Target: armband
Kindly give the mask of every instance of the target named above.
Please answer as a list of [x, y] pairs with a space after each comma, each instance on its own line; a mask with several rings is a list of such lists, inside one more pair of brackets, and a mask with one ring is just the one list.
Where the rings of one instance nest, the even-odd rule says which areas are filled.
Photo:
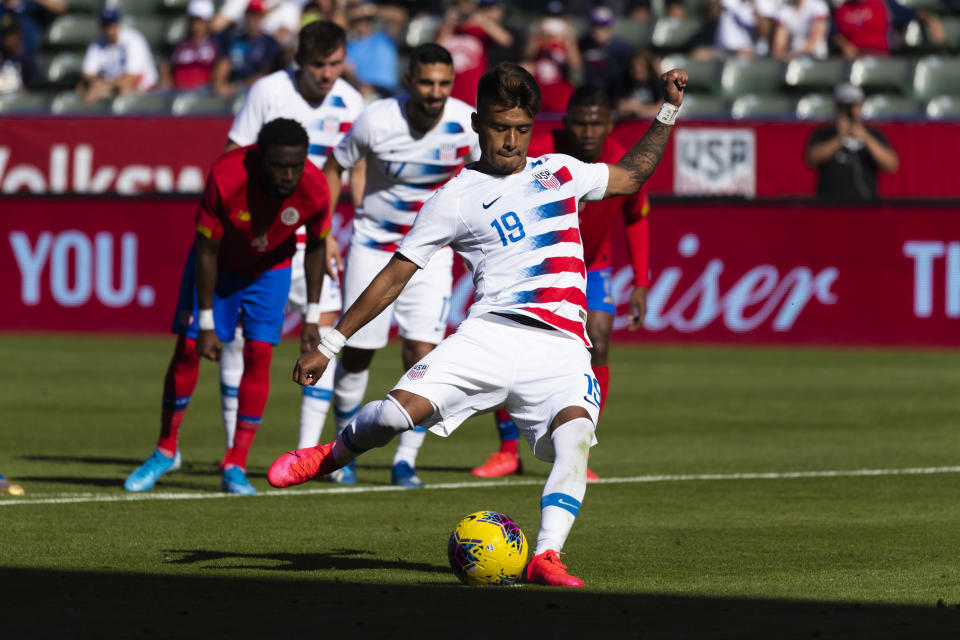
[[198, 315], [198, 324], [200, 330], [214, 330], [215, 327], [213, 309], [200, 309]]
[[307, 304], [304, 320], [305, 323], [310, 324], [318, 324], [321, 312], [319, 303], [311, 302]]
[[323, 336], [317, 348], [323, 355], [329, 359], [333, 359], [338, 354], [345, 344], [346, 338], [338, 330], [334, 329]]
[[665, 101], [661, 104], [658, 114], [657, 114], [656, 119], [662, 123], [668, 125], [672, 125], [675, 123], [680, 107]]

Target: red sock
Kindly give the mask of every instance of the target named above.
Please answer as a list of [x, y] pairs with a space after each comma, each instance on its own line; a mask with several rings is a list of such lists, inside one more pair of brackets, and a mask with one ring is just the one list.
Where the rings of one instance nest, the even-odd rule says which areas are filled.
[[508, 453], [517, 457], [518, 453], [517, 445], [518, 433], [516, 425], [507, 411], [503, 409], [495, 411], [495, 417], [500, 437], [500, 446], [499, 451], [503, 453]]
[[256, 434], [269, 395], [269, 369], [272, 356], [272, 346], [265, 342], [254, 340], [247, 340], [244, 346], [244, 370], [238, 390], [238, 405], [237, 428], [233, 447], [228, 451], [225, 462], [245, 469], [248, 453]]
[[178, 446], [178, 436], [183, 417], [198, 379], [200, 357], [197, 353], [195, 340], [181, 335], [177, 341], [174, 353], [165, 376], [161, 420], [161, 432], [157, 447], [165, 453], [174, 456]]
[[602, 413], [607, 397], [610, 378], [609, 365], [604, 365], [602, 366], [594, 366], [593, 368], [594, 375], [598, 382], [600, 387], [601, 395], [600, 413]]

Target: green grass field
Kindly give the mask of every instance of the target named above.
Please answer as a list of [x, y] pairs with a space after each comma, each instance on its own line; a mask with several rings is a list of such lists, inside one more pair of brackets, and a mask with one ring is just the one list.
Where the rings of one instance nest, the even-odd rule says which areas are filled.
[[[570, 571], [588, 583], [584, 590], [461, 587], [447, 567], [446, 538], [459, 517], [481, 508], [503, 511], [519, 522], [530, 539], [537, 535], [540, 490], [549, 469], [523, 448], [526, 474], [495, 482], [476, 481], [468, 472], [497, 446], [492, 417], [473, 418], [448, 440], [430, 436], [420, 455], [419, 474], [431, 487], [420, 491], [392, 491], [388, 484], [392, 446], [359, 459], [360, 485], [348, 491], [320, 482], [282, 491], [269, 489], [264, 474], [273, 458], [296, 443], [300, 389], [288, 381], [297, 346], [285, 342], [275, 352], [270, 403], [250, 458], [250, 476], [261, 495], [229, 498], [219, 493], [218, 462], [224, 451], [215, 368], [206, 362], [180, 437], [185, 468], [162, 479], [150, 494], [131, 496], [120, 483], [151, 451], [157, 438], [162, 377], [173, 346], [171, 338], [144, 339], [0, 335], [0, 473], [25, 486], [26, 497], [0, 496], [0, 639], [20, 638], [473, 637], [733, 638], [960, 638], [960, 353], [850, 350], [616, 347], [613, 353], [611, 394], [590, 463], [604, 481], [591, 485], [565, 551]], [[375, 359], [369, 394], [380, 397], [399, 376], [399, 350], [391, 347]]]

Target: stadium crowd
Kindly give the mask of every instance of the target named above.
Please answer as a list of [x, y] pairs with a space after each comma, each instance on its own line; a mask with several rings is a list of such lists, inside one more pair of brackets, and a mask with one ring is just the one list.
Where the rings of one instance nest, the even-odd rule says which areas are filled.
[[831, 119], [835, 107], [830, 97], [835, 86], [847, 80], [865, 92], [864, 118], [960, 117], [960, 0], [612, 0], [600, 6], [581, 0], [534, 2], [527, 0], [219, 0], [5, 0], [0, 3], [0, 112], [229, 114], [238, 110], [247, 89], [259, 78], [292, 63], [298, 29], [317, 19], [331, 19], [349, 31], [346, 78], [370, 101], [402, 91], [400, 76], [410, 50], [425, 42], [439, 42], [453, 53], [456, 73], [454, 96], [471, 103], [479, 75], [498, 61], [523, 63], [542, 87], [544, 113], [561, 113], [576, 86], [597, 86], [609, 95], [619, 119], [652, 117], [660, 101], [658, 76], [666, 70], [682, 67], [690, 74], [690, 93], [684, 106], [687, 117]]

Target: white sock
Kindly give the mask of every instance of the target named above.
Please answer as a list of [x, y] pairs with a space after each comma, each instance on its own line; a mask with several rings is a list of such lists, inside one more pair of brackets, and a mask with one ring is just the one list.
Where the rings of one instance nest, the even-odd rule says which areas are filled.
[[398, 447], [392, 462], [394, 466], [401, 462], [407, 462], [411, 468], [415, 468], [417, 455], [426, 437], [426, 430], [419, 426], [407, 431], [403, 432], [399, 437]]
[[578, 418], [562, 424], [551, 434], [556, 457], [545, 485], [541, 500], [541, 522], [534, 556], [548, 550], [561, 551], [578, 513], [586, 488], [586, 475], [588, 456], [594, 433], [594, 424], [588, 418]]
[[367, 403], [346, 426], [336, 440], [332, 450], [335, 460], [343, 466], [369, 449], [384, 446], [397, 435], [411, 430], [414, 426], [408, 414], [394, 398], [388, 396], [385, 400]]
[[329, 409], [336, 366], [337, 361], [333, 360], [315, 384], [316, 385], [303, 387], [301, 407], [298, 449], [316, 446], [320, 441], [321, 432]]
[[342, 362], [338, 362], [335, 373], [333, 396], [333, 401], [336, 430], [338, 435], [343, 429], [360, 411], [368, 382], [369, 374], [368, 370], [355, 373], [348, 372], [343, 366]]
[[237, 418], [238, 402], [237, 393], [244, 369], [243, 357], [244, 341], [242, 327], [237, 327], [234, 338], [231, 342], [223, 344], [220, 361], [221, 399], [222, 418], [225, 431], [227, 450], [233, 446]]

